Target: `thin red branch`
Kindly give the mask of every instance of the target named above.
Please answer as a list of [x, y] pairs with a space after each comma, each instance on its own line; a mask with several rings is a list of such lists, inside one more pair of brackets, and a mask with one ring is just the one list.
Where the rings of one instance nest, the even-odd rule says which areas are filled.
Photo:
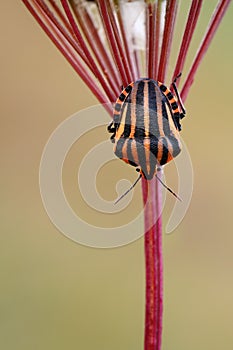
[[156, 80], [158, 80], [158, 70], [159, 62], [160, 46], [161, 28], [161, 7], [162, 1], [158, 1], [156, 10], [155, 31], [155, 36], [154, 49], [153, 47], [154, 53], [154, 70], [152, 74], [152, 78]]
[[[186, 25], [179, 53], [176, 65], [174, 71], [172, 81], [178, 76], [178, 74], [182, 72], [183, 70], [184, 65], [185, 61], [191, 41], [191, 39], [195, 30], [196, 26], [199, 16], [203, 0], [193, 0], [190, 9], [189, 14]], [[177, 82], [177, 87], [179, 84], [179, 79]]]
[[125, 68], [122, 62], [122, 58], [118, 49], [118, 47], [116, 41], [111, 23], [109, 16], [108, 9], [105, 1], [97, 0], [98, 5], [101, 16], [103, 20], [103, 22], [105, 29], [105, 33], [109, 43], [110, 49], [111, 47], [112, 54], [114, 58], [119, 71], [123, 86], [128, 86], [129, 82], [127, 75], [125, 71]]
[[144, 350], [161, 350], [162, 328], [163, 300], [163, 268], [162, 245], [162, 230], [161, 201], [162, 203], [161, 194], [161, 186], [156, 178], [148, 181], [143, 178], [142, 183], [143, 201], [145, 206], [144, 209], [145, 235], [145, 254], [146, 276], [146, 297], [145, 320], [145, 327]]
[[116, 42], [122, 62], [124, 67], [128, 82], [127, 84], [129, 84], [133, 79], [132, 71], [129, 68], [129, 63], [127, 59], [126, 52], [125, 52], [123, 43], [121, 39], [122, 38], [122, 34], [120, 33], [116, 22], [115, 15], [115, 7], [113, 6], [111, 6], [111, 2], [108, 0], [106, 0], [107, 3], [109, 16], [111, 24]]
[[117, 85], [117, 78], [116, 73], [110, 61], [106, 51], [101, 41], [94, 25], [85, 7], [81, 5], [77, 8], [72, 0], [71, 4], [72, 8], [83, 34], [85, 36], [89, 46], [93, 53], [102, 71], [102, 73], [105, 77], [108, 83], [110, 88], [117, 98], [119, 92], [119, 85]]
[[151, 78], [154, 76], [155, 58], [155, 49], [154, 45], [156, 41], [156, 24], [155, 26], [156, 20], [156, 4], [154, 3], [149, 3], [147, 6], [146, 20], [147, 40], [146, 54], [147, 68], [147, 77]]
[[36, 0], [36, 1], [41, 8], [65, 38], [79, 55], [85, 63], [89, 68], [92, 72], [92, 67], [86, 57], [83, 51], [77, 41], [74, 40], [73, 33], [71, 26], [70, 26], [68, 21], [63, 17], [62, 23], [63, 21], [64, 25], [64, 26], [59, 22], [54, 14], [49, 8], [46, 4], [44, 0]]
[[[45, 14], [36, 1], [22, 0], [25, 5], [29, 11], [33, 16], [51, 40], [68, 61], [77, 73], [90, 89], [111, 116], [112, 112], [112, 108], [109, 100], [107, 97], [96, 83], [94, 79], [92, 78], [84, 67], [80, 59], [76, 56], [74, 54], [71, 48], [59, 31], [46, 14]], [[31, 2], [34, 6], [30, 5]]]
[[162, 82], [164, 82], [165, 79], [170, 55], [172, 39], [174, 30], [175, 21], [177, 13], [178, 3], [176, 0], [169, 0], [167, 3], [165, 20], [165, 24], [164, 28], [162, 46], [160, 56], [160, 60], [158, 72], [158, 80]]
[[63, 7], [69, 21], [73, 29], [75, 35], [79, 43], [89, 62], [92, 67], [93, 72], [100, 83], [105, 92], [108, 96], [111, 102], [115, 101], [116, 96], [115, 96], [114, 92], [110, 90], [109, 86], [102, 75], [97, 66], [84, 40], [77, 25], [70, 9], [70, 7], [67, 1], [68, 0], [61, 0], [61, 3]]
[[124, 23], [123, 25], [123, 21], [120, 7], [116, 10], [118, 21], [121, 32], [122, 38], [124, 45], [125, 51], [127, 58], [129, 66], [129, 68], [132, 74], [133, 78], [134, 81], [139, 78], [139, 73], [137, 70], [137, 66], [135, 61], [135, 57], [129, 48], [129, 44], [126, 33]]
[[[145, 325], [144, 350], [161, 350], [162, 332], [163, 302], [163, 268], [162, 245], [162, 221], [161, 208], [162, 204], [161, 189], [161, 183], [155, 178], [149, 181], [142, 179], [142, 189], [144, 206], [145, 238], [145, 257], [146, 279], [146, 294]], [[161, 52], [160, 65], [158, 61], [160, 42], [161, 20], [161, 0], [157, 3], [147, 3], [147, 10], [146, 18], [147, 30], [146, 54], [147, 66], [147, 71], [148, 77], [157, 80], [158, 76], [158, 65], [160, 70], [159, 73], [160, 78], [164, 78], [166, 72], [172, 37], [170, 32], [163, 35], [163, 44]], [[165, 25], [167, 31], [172, 30], [174, 25], [176, 9], [175, 1], [170, 6], [172, 7], [167, 6], [167, 13]], [[169, 14], [168, 10], [173, 10], [174, 14]], [[161, 177], [161, 171], [157, 175]]]
[[198, 51], [195, 58], [185, 82], [181, 92], [181, 97], [183, 101], [185, 101], [187, 97], [190, 88], [192, 84], [197, 70], [209, 46], [218, 27], [231, 1], [232, 0], [220, 0], [218, 4], [210, 22], [208, 28]]
[[68, 30], [69, 31], [71, 32], [71, 27], [69, 23], [61, 10], [55, 1], [56, 0], [48, 0], [48, 1], [55, 12], [56, 15], [62, 22]]

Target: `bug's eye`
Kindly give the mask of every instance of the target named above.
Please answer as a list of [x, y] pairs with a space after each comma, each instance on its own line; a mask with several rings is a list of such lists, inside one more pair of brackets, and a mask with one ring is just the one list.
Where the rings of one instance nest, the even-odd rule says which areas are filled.
[[140, 168], [136, 168], [136, 171], [139, 172], [140, 172]]

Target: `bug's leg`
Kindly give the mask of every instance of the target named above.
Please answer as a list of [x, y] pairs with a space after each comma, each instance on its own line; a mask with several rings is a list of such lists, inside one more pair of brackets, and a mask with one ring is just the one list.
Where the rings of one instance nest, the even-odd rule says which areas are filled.
[[181, 117], [181, 113], [175, 113], [173, 117], [175, 121], [175, 125], [176, 125], [178, 130], [181, 131], [182, 127], [181, 128], [180, 120], [184, 117]]
[[108, 124], [107, 129], [107, 130], [110, 134], [111, 133], [115, 132], [116, 128], [115, 130], [114, 122], [112, 121]]
[[115, 132], [110, 138], [111, 142], [114, 143], [115, 143]]
[[184, 118], [184, 117], [186, 113], [186, 111], [181, 98], [180, 94], [176, 85], [177, 78], [178, 79], [181, 75], [183, 73], [179, 73], [175, 78], [173, 82], [172, 81], [172, 86], [174, 90], [176, 96], [180, 105], [182, 112], [181, 114], [180, 112], [180, 119]]
[[114, 143], [115, 141], [116, 128], [113, 121], [111, 121], [108, 126], [107, 129], [109, 133], [113, 133], [112, 134], [110, 138], [111, 142]]

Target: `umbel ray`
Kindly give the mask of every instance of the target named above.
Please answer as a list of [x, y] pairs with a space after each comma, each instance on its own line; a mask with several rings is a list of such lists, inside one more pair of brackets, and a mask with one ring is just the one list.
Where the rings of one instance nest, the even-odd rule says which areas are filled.
[[169, 188], [157, 175], [159, 168], [169, 162], [179, 154], [181, 150], [180, 134], [181, 128], [180, 120], [185, 116], [186, 112], [182, 102], [176, 85], [176, 81], [181, 75], [180, 73], [172, 83], [174, 94], [162, 83], [148, 78], [143, 78], [131, 83], [122, 91], [115, 104], [113, 114], [113, 120], [108, 127], [108, 131], [112, 134], [110, 139], [114, 144], [114, 152], [116, 156], [128, 164], [135, 167], [139, 174], [139, 176], [135, 182], [115, 203], [117, 203], [132, 190], [142, 177], [151, 180], [154, 176], [161, 182], [163, 186], [177, 198], [181, 200], [178, 195]]

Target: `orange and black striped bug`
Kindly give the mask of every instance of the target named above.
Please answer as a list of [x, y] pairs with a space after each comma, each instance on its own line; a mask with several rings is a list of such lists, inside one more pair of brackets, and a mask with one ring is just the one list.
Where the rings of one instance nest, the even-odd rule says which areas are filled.
[[[181, 145], [179, 135], [181, 129], [180, 120], [184, 117], [186, 112], [181, 100], [176, 84], [176, 79], [181, 76], [179, 74], [172, 84], [175, 95], [161, 82], [146, 78], [143, 78], [129, 84], [121, 93], [116, 102], [114, 107], [113, 120], [108, 127], [108, 131], [112, 133], [111, 140], [114, 144], [114, 152], [116, 156], [134, 167], [140, 173], [139, 177], [127, 192], [117, 200], [117, 202], [131, 190], [142, 177], [150, 180], [155, 176], [161, 182], [156, 172], [164, 165], [170, 161], [180, 153], [181, 149]], [[162, 184], [179, 199], [175, 193], [163, 183]]]

